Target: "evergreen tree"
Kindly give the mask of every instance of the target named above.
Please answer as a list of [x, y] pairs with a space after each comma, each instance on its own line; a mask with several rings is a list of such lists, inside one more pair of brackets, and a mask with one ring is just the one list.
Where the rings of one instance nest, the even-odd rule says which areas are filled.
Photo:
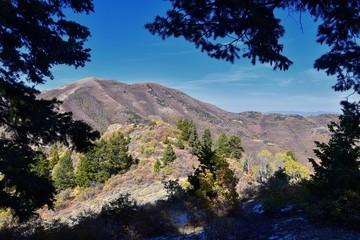
[[57, 110], [60, 102], [56, 100], [45, 100], [37, 97], [38, 91], [34, 86], [45, 83], [47, 79], [54, 79], [50, 69], [56, 65], [65, 64], [70, 66], [81, 67], [89, 60], [89, 49], [84, 48], [84, 43], [90, 34], [88, 29], [73, 21], [67, 20], [64, 9], [78, 13], [94, 11], [91, 0], [68, 1], [63, 0], [53, 1], [38, 0], [34, 1], [15, 1], [0, 1], [0, 124], [0, 128], [5, 129], [6, 133], [0, 137], [0, 171], [3, 177], [0, 181], [0, 207], [13, 209], [15, 214], [22, 220], [32, 215], [35, 210], [45, 205], [52, 206], [54, 190], [49, 179], [40, 177], [30, 170], [36, 155], [35, 147], [61, 142], [78, 151], [84, 151], [99, 134], [91, 130], [90, 126], [80, 121], [72, 120], [72, 113], [63, 113]]
[[179, 138], [176, 143], [176, 146], [180, 149], [184, 149], [185, 147], [183, 142], [181, 138]]
[[35, 173], [37, 176], [42, 177], [49, 179], [51, 179], [51, 172], [48, 159], [46, 157], [44, 153], [40, 150], [38, 150], [34, 160], [35, 160], [33, 164], [31, 166], [31, 172]]
[[340, 122], [338, 123], [333, 122], [328, 126], [331, 133], [331, 138], [327, 144], [316, 142], [318, 149], [314, 150], [315, 154], [319, 159], [321, 161], [317, 162], [313, 159], [309, 159], [313, 165], [315, 173], [314, 172], [313, 180], [315, 187], [315, 193], [321, 197], [332, 195], [334, 197], [343, 194], [345, 191], [350, 190], [360, 194], [360, 140], [360, 109], [359, 104], [346, 102], [342, 102], [343, 108], [343, 114], [339, 118]]
[[192, 187], [192, 192], [202, 199], [206, 205], [216, 211], [227, 211], [234, 208], [236, 206], [238, 197], [236, 190], [237, 179], [232, 171], [229, 167], [229, 165], [223, 157], [216, 154], [212, 149], [212, 137], [209, 129], [205, 129], [204, 133], [202, 137], [202, 141], [199, 145], [200, 152], [197, 156], [200, 163], [199, 167], [196, 169], [193, 175], [188, 176], [188, 180]]
[[188, 119], [184, 118], [185, 119], [179, 119], [176, 124], [177, 127], [181, 132], [180, 138], [185, 141], [189, 141], [188, 140], [190, 136], [190, 123]]
[[237, 136], [233, 135], [228, 138], [227, 146], [228, 148], [228, 153], [230, 158], [240, 159], [244, 150], [241, 143], [241, 138]]
[[204, 151], [211, 152], [212, 150], [213, 141], [211, 133], [209, 129], [207, 127], [204, 131], [202, 138], [202, 149], [203, 147]]
[[132, 157], [128, 153], [128, 146], [130, 142], [130, 138], [125, 138], [122, 132], [116, 132], [108, 139], [102, 143], [103, 147], [102, 152], [99, 157], [104, 158], [101, 160], [100, 167], [101, 168], [108, 172], [110, 176], [114, 174], [118, 174], [127, 170], [130, 166], [132, 162]]
[[91, 182], [104, 182], [112, 176], [117, 174], [122, 173], [129, 169], [132, 163], [132, 158], [128, 151], [128, 146], [130, 142], [130, 138], [126, 137], [120, 132], [115, 132], [112, 136], [107, 139], [102, 139], [96, 142], [95, 146], [82, 156], [76, 170], [76, 182], [79, 186], [83, 187], [87, 187]]
[[222, 132], [218, 137], [218, 138], [215, 144], [215, 153], [219, 156], [223, 156], [227, 157], [228, 155], [228, 150], [227, 146], [228, 140], [226, 133]]
[[53, 144], [50, 150], [49, 165], [50, 168], [53, 169], [55, 165], [59, 162], [60, 157], [59, 156], [59, 152], [61, 149], [57, 144]]
[[81, 155], [79, 159], [78, 165], [77, 165], [75, 173], [75, 182], [77, 186], [82, 187], [84, 188], [89, 186], [91, 182], [95, 182], [96, 180], [95, 176], [96, 170], [96, 168], [89, 159], [93, 159], [92, 158], [88, 156]]
[[241, 138], [237, 136], [233, 135], [228, 138], [227, 137], [225, 133], [221, 133], [219, 136], [217, 141], [215, 145], [215, 153], [219, 156], [227, 157], [231, 158], [240, 159], [242, 155], [243, 149], [241, 142]]
[[197, 129], [195, 125], [192, 125], [190, 129], [190, 134], [188, 142], [189, 142], [189, 145], [192, 149], [192, 154], [199, 156], [201, 153], [201, 143], [198, 137]]
[[67, 188], [71, 188], [75, 186], [75, 180], [73, 164], [71, 157], [71, 153], [70, 152], [66, 152], [60, 159], [58, 163], [54, 168], [53, 175], [54, 184], [55, 188], [59, 191], [63, 190]]
[[195, 170], [194, 174], [188, 177], [188, 181], [189, 181], [192, 187], [192, 192], [198, 197], [202, 200], [207, 207], [212, 209], [217, 213], [224, 212], [235, 209], [237, 205], [237, 201], [239, 197], [236, 191], [236, 185], [238, 181], [234, 173], [229, 167], [229, 165], [225, 159], [214, 154], [213, 153], [211, 161], [212, 166], [208, 166], [202, 165]]
[[171, 145], [172, 144], [168, 144], [163, 154], [162, 161], [165, 166], [170, 165], [174, 160], [175, 162], [176, 156], [176, 155]]
[[210, 166], [210, 162], [213, 156], [212, 146], [213, 144], [212, 136], [210, 131], [207, 127], [207, 129], [205, 129], [203, 135], [202, 134], [201, 152], [200, 156], [198, 156], [201, 162], [206, 165], [209, 166]]

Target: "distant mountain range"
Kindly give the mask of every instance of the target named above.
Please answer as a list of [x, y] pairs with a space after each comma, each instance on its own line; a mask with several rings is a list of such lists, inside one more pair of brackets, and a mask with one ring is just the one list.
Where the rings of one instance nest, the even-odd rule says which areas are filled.
[[64, 111], [72, 111], [75, 119], [83, 120], [96, 129], [104, 131], [112, 124], [145, 123], [150, 120], [157, 119], [173, 124], [180, 118], [186, 118], [194, 120], [197, 124], [200, 135], [205, 128], [210, 128], [215, 136], [223, 131], [229, 134], [235, 134], [241, 136], [246, 152], [256, 152], [266, 148], [273, 152], [291, 150], [295, 151], [300, 161], [307, 164], [307, 157], [313, 157], [314, 141], [327, 141], [329, 135], [327, 124], [331, 121], [337, 121], [337, 115], [331, 114], [324, 114], [317, 116], [303, 116], [295, 114], [287, 115], [275, 113], [264, 114], [257, 112], [231, 113], [210, 104], [199, 101], [178, 90], [166, 87], [153, 82], [145, 83], [127, 84], [116, 81], [93, 78], [86, 78], [40, 94], [40, 97], [47, 99], [56, 98], [64, 102], [60, 108]]
[[269, 111], [264, 113], [267, 113], [265, 114], [272, 113], [276, 113], [281, 114], [292, 115], [309, 116], [317, 116], [321, 115], [328, 114], [338, 115], [340, 113], [330, 112], [320, 111], [312, 112], [296, 111]]

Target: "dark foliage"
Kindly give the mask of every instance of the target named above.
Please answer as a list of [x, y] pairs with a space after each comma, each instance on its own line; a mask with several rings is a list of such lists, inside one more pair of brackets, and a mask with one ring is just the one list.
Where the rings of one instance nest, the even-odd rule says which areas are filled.
[[170, 217], [169, 210], [169, 205], [165, 202], [159, 202], [154, 205], [145, 205], [140, 206], [126, 194], [124, 195], [120, 194], [119, 197], [104, 205], [99, 214], [88, 212], [84, 212], [81, 216], [77, 217], [75, 226], [70, 226], [66, 223], [55, 221], [45, 225], [38, 221], [31, 221], [15, 228], [8, 228], [0, 229], [0, 240], [60, 240], [65, 239], [88, 240], [109, 239], [130, 240], [154, 238], [154, 237], [166, 234], [179, 234], [176, 227]]
[[[232, 62], [239, 57], [250, 58], [254, 64], [257, 60], [263, 63], [266, 62], [274, 63], [274, 68], [286, 69], [293, 63], [280, 53], [284, 47], [277, 40], [284, 35], [284, 29], [280, 24], [280, 20], [275, 18], [273, 12], [273, 4], [267, 4], [262, 1], [221, 1], [207, 0], [197, 1], [171, 0], [173, 8], [167, 12], [167, 17], [163, 17], [157, 16], [154, 22], [145, 26], [151, 33], [160, 35], [163, 39], [170, 36], [178, 37], [182, 36], [187, 40], [195, 44], [195, 46], [203, 51], [207, 52], [210, 57], [221, 59]], [[221, 43], [225, 39], [228, 43]], [[242, 42], [246, 47], [241, 47]]]
[[[192, 141], [197, 144], [191, 144], [193, 148], [193, 152], [198, 158], [200, 165], [197, 167], [192, 175], [188, 176], [188, 180], [191, 185], [191, 188], [188, 194], [195, 196], [200, 199], [202, 205], [218, 214], [228, 213], [235, 210], [238, 206], [237, 205], [238, 195], [235, 188], [238, 181], [233, 171], [229, 167], [229, 163], [221, 156], [219, 156], [212, 150], [213, 140], [209, 129], [205, 129], [201, 142], [196, 138]], [[196, 127], [194, 132], [196, 132]]]
[[327, 144], [316, 142], [318, 148], [314, 151], [319, 160], [309, 159], [314, 168], [314, 173], [312, 181], [308, 185], [309, 190], [308, 203], [308, 209], [311, 215], [322, 221], [335, 223], [352, 227], [358, 227], [360, 223], [359, 217], [360, 213], [359, 202], [360, 204], [360, 148], [359, 144], [360, 140], [360, 110], [359, 103], [342, 102], [343, 108], [343, 115], [339, 116], [340, 123], [332, 122], [329, 126], [331, 134], [331, 138]]
[[53, 65], [63, 64], [81, 67], [90, 59], [89, 50], [83, 47], [85, 41], [90, 34], [87, 28], [66, 19], [63, 9], [68, 8], [79, 13], [84, 12], [88, 13], [94, 9], [91, 0], [82, 0], [78, 1], [68, 0], [46, 1], [15, 0], [13, 1], [0, 1], [0, 128], [6, 132], [0, 139], [0, 171], [1, 175], [0, 184], [0, 206], [14, 209], [16, 215], [23, 219], [31, 215], [34, 210], [46, 204], [51, 207], [54, 190], [49, 179], [39, 176], [30, 171], [30, 167], [34, 162], [35, 152], [32, 147], [61, 142], [75, 150], [84, 151], [99, 134], [92, 131], [88, 125], [80, 121], [73, 121], [71, 113], [60, 113], [57, 108], [60, 102], [56, 100], [42, 100], [37, 98], [38, 92], [33, 85], [44, 83], [48, 79], [54, 79], [50, 70]]
[[315, 192], [324, 196], [341, 194], [348, 190], [354, 191], [360, 194], [360, 148], [359, 144], [360, 138], [360, 108], [358, 104], [346, 102], [342, 102], [343, 108], [343, 115], [339, 116], [340, 122], [338, 123], [332, 122], [329, 126], [332, 136], [328, 144], [316, 142], [318, 149], [314, 150], [316, 155], [321, 161], [317, 162], [313, 159], [310, 159], [315, 171], [313, 179], [317, 189]]
[[159, 35], [164, 39], [168, 37], [182, 37], [193, 44], [211, 57], [232, 62], [241, 58], [249, 58], [254, 65], [258, 61], [262, 63], [271, 63], [275, 69], [287, 70], [292, 63], [286, 56], [282, 55], [283, 45], [279, 43], [279, 39], [284, 35], [285, 28], [280, 24], [280, 20], [276, 18], [274, 12], [280, 9], [287, 9], [291, 12], [296, 12], [300, 14], [307, 11], [320, 23], [318, 29], [317, 42], [328, 45], [330, 50], [315, 61], [314, 67], [319, 70], [325, 70], [328, 75], [337, 75], [338, 81], [334, 87], [335, 91], [344, 91], [352, 88], [360, 94], [360, 49], [358, 42], [360, 31], [360, 2], [356, 0], [326, 0], [322, 1], [300, 0], [226, 0], [202, 0], [198, 1], [180, 0], [169, 0], [173, 6], [167, 13], [165, 17], [157, 16], [153, 22], [146, 24], [146, 28], [153, 34]]

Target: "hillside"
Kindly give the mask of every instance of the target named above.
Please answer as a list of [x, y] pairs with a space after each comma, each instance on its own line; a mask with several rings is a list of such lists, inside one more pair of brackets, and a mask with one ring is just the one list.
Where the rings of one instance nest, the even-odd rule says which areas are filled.
[[86, 78], [43, 93], [39, 96], [46, 99], [57, 98], [63, 102], [61, 110], [73, 112], [74, 118], [83, 120], [98, 130], [104, 131], [112, 124], [145, 123], [152, 119], [159, 119], [172, 125], [180, 118], [194, 119], [201, 132], [204, 128], [210, 128], [216, 134], [222, 131], [240, 136], [243, 140], [243, 145], [248, 152], [253, 152], [266, 148], [273, 152], [277, 152], [291, 149], [295, 151], [301, 162], [307, 163], [307, 157], [312, 156], [312, 148], [314, 148], [314, 141], [326, 141], [328, 137], [327, 123], [337, 120], [337, 115], [304, 116], [298, 115], [266, 114], [255, 112], [231, 113], [210, 104], [202, 102], [191, 97], [180, 91], [154, 83], [146, 83], [126, 84], [115, 81], [92, 78]]

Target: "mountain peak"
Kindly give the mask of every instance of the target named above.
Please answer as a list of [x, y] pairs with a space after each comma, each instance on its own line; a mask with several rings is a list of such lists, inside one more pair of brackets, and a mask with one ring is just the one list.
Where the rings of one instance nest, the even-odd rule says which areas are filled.
[[118, 81], [89, 77], [49, 91], [42, 93], [40, 97], [45, 98], [57, 98], [63, 102], [61, 110], [73, 112], [73, 117], [86, 122], [96, 129], [105, 130], [110, 124], [146, 123], [150, 120], [158, 119], [174, 125], [179, 118], [187, 118], [193, 120], [197, 125], [200, 133], [206, 128], [210, 128], [215, 136], [221, 132], [238, 135], [242, 138], [245, 149], [250, 152], [261, 149], [269, 149], [273, 152], [292, 150], [296, 151], [300, 160], [307, 163], [307, 158], [312, 156], [311, 149], [315, 147], [314, 141], [327, 141], [329, 134], [324, 130], [329, 122], [337, 120], [336, 116], [327, 115], [306, 117], [276, 114], [264, 114], [257, 112], [231, 113], [223, 110], [213, 105], [199, 101], [178, 90], [167, 87], [154, 82], [127, 84]]

